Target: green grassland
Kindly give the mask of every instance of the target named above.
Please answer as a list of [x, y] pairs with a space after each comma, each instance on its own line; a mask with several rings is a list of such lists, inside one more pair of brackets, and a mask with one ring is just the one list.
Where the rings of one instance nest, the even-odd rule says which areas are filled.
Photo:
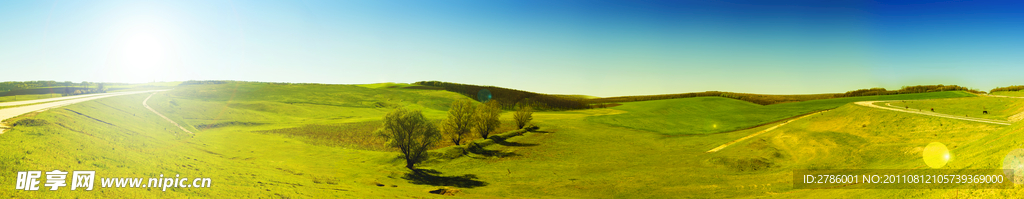
[[991, 93], [993, 95], [1011, 96], [1016, 97], [1024, 97], [1024, 91], [1000, 91]]
[[960, 91], [940, 92], [839, 98], [786, 103], [763, 106], [743, 101], [720, 97], [703, 97], [634, 102], [630, 102], [611, 108], [629, 112], [625, 114], [592, 117], [588, 120], [611, 125], [649, 131], [670, 135], [693, 134], [708, 134], [732, 131], [817, 111], [835, 108], [852, 102], [874, 100], [905, 100], [962, 97], [975, 95]]
[[[896, 107], [915, 109], [926, 111], [932, 111], [934, 108], [934, 112], [961, 116], [966, 115], [972, 117], [984, 118], [989, 119], [1006, 120], [1011, 116], [1024, 111], [1024, 99], [997, 97], [967, 97], [963, 98], [923, 100], [902, 100], [886, 102]], [[982, 114], [986, 109], [989, 114]]]
[[[395, 107], [418, 108], [431, 120], [443, 119], [450, 103], [465, 96], [447, 91], [407, 89], [392, 86], [289, 84], [232, 82], [225, 84], [186, 85], [152, 95], [148, 105], [197, 134], [188, 135], [141, 106], [148, 94], [112, 97], [71, 105], [9, 121], [33, 119], [35, 126], [19, 125], [0, 136], [0, 162], [11, 164], [0, 164], [0, 186], [13, 187], [15, 171], [32, 170], [97, 170], [99, 177], [156, 177], [163, 174], [213, 178], [213, 188], [170, 188], [166, 192], [143, 188], [102, 188], [89, 192], [0, 190], [0, 196], [27, 197], [100, 197], [325, 198], [453, 198], [426, 192], [445, 185], [463, 190], [455, 198], [738, 198], [761, 197], [803, 198], [926, 197], [1008, 197], [1024, 193], [1023, 189], [997, 190], [792, 190], [791, 170], [814, 168], [865, 168], [910, 169], [926, 167], [920, 156], [921, 148], [931, 142], [944, 142], [955, 155], [946, 168], [998, 168], [1004, 155], [1024, 142], [1024, 126], [1017, 124], [1009, 127], [868, 108], [848, 103], [863, 100], [905, 100], [962, 97], [971, 95], [960, 92], [946, 92], [820, 100], [764, 106], [726, 98], [710, 97], [634, 102], [611, 108], [534, 113], [535, 122], [542, 130], [499, 141], [464, 156], [450, 159], [434, 159], [417, 167], [432, 172], [432, 177], [411, 176], [396, 152], [382, 147], [379, 139], [369, 133], [384, 114]], [[778, 120], [818, 110], [836, 109], [807, 117], [711, 154], [705, 151], [767, 128]], [[709, 122], [721, 122], [719, 128], [743, 129], [724, 133], [686, 133], [680, 127], [696, 128]], [[624, 126], [631, 120], [649, 122], [644, 127]], [[500, 118], [510, 125], [511, 113], [507, 111]], [[950, 99], [948, 103], [970, 103]]]

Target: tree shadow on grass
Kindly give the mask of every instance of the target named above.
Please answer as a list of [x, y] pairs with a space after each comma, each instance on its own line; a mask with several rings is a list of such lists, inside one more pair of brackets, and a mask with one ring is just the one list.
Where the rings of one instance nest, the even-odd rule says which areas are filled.
[[497, 157], [501, 158], [506, 157], [518, 156], [519, 155], [512, 152], [505, 152], [498, 150], [492, 150], [484, 149], [483, 147], [475, 146], [471, 146], [466, 149], [466, 151], [471, 153], [489, 157]]
[[460, 176], [441, 176], [441, 172], [429, 169], [414, 169], [412, 173], [409, 173], [401, 178], [408, 180], [413, 184], [439, 186], [447, 186], [463, 188], [471, 188], [485, 186], [489, 184], [487, 182], [479, 181], [477, 176], [473, 174], [468, 174]]
[[493, 141], [497, 144], [505, 146], [515, 146], [519, 147], [536, 146], [540, 144], [531, 143], [527, 143], [509, 142], [505, 141], [507, 140], [501, 139], [496, 139]]

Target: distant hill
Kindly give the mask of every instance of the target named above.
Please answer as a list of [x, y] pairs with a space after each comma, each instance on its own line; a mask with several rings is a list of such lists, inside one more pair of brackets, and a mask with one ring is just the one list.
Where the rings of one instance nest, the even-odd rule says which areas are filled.
[[899, 90], [887, 90], [883, 88], [860, 89], [843, 93], [821, 94], [795, 95], [773, 95], [711, 91], [691, 93], [656, 95], [626, 96], [602, 98], [591, 99], [587, 101], [591, 104], [596, 104], [626, 102], [658, 100], [697, 97], [723, 97], [741, 100], [763, 105], [767, 105], [792, 102], [798, 102], [812, 100], [862, 96], [888, 95], [918, 93], [952, 91], [962, 91], [974, 93], [983, 93], [985, 92], [955, 85], [939, 85], [929, 85], [905, 86]]
[[512, 109], [518, 105], [529, 105], [535, 109], [546, 110], [562, 110], [585, 109], [591, 107], [586, 99], [579, 97], [575, 97], [545, 94], [531, 92], [513, 89], [491, 86], [484, 86], [435, 81], [422, 81], [414, 83], [416, 85], [442, 88], [445, 90], [461, 94], [476, 100], [479, 90], [487, 89], [492, 95], [492, 100], [498, 101], [502, 108], [507, 110]]

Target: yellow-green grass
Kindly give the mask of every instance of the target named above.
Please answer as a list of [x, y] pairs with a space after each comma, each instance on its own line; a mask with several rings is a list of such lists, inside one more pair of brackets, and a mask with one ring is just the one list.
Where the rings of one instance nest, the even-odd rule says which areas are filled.
[[[1024, 99], [999, 97], [966, 97], [962, 98], [942, 99], [918, 100], [901, 100], [885, 102], [899, 108], [908, 108], [931, 112], [934, 108], [934, 112], [960, 116], [965, 116], [990, 119], [1006, 120], [1011, 116], [1019, 113], [1024, 110]], [[987, 110], [987, 114], [982, 113]]]
[[[923, 166], [918, 149], [937, 140], [949, 146], [955, 156], [947, 168], [990, 168], [1024, 138], [1016, 138], [1022, 126], [1018, 124], [1009, 127], [897, 112], [846, 104], [837, 109], [798, 120], [715, 153], [704, 151], [764, 129], [771, 125], [719, 134], [669, 136], [657, 132], [671, 129], [640, 130], [605, 124], [587, 119], [636, 113], [626, 109], [599, 109], [535, 113], [535, 123], [542, 127], [541, 132], [527, 133], [484, 148], [483, 152], [449, 160], [435, 160], [418, 167], [440, 173], [428, 180], [410, 179], [397, 153], [315, 143], [305, 137], [259, 132], [317, 125], [345, 125], [376, 121], [393, 106], [420, 108], [432, 120], [442, 119], [448, 102], [463, 96], [443, 91], [368, 88], [342, 85], [285, 85], [246, 83], [237, 85], [191, 85], [156, 94], [149, 101], [150, 106], [197, 133], [192, 138], [141, 106], [147, 95], [119, 96], [81, 103], [27, 117], [45, 120], [53, 124], [33, 127], [19, 126], [0, 136], [0, 161], [17, 164], [0, 164], [0, 179], [13, 179], [16, 170], [97, 170], [99, 177], [156, 177], [160, 174], [179, 173], [183, 176], [213, 178], [214, 188], [170, 189], [166, 192], [136, 188], [104, 188], [94, 192], [46, 191], [26, 192], [0, 188], [0, 195], [23, 197], [203, 197], [379, 198], [448, 197], [426, 193], [441, 186], [456, 186], [463, 190], [456, 197], [475, 198], [636, 198], [835, 197], [952, 197], [953, 190], [792, 190], [790, 170], [813, 168], [864, 168], [911, 169]], [[688, 106], [713, 110], [721, 102], [711, 101], [706, 105]], [[1012, 194], [1020, 190], [994, 190], [983, 194]], [[12, 187], [15, 180], [2, 180], [0, 186]], [[677, 120], [673, 117], [655, 117], [648, 120]], [[501, 119], [510, 120], [511, 112], [505, 112]], [[792, 107], [801, 111], [814, 108]], [[389, 102], [380, 107], [376, 102]], [[803, 104], [814, 107], [822, 104]]]
[[[764, 173], [750, 172], [746, 174], [739, 172], [740, 179], [730, 180], [732, 186], [749, 186], [753, 184], [773, 184], [765, 189], [749, 193], [754, 196], [774, 195], [778, 197], [815, 198], [839, 196], [854, 198], [904, 198], [911, 197], [924, 198], [949, 197], [955, 190], [867, 190], [848, 189], [826, 190], [792, 190], [792, 170], [799, 169], [928, 169], [922, 157], [922, 149], [931, 142], [941, 142], [952, 150], [952, 160], [942, 169], [998, 169], [1002, 161], [1002, 157], [1022, 139], [1010, 138], [1006, 135], [1019, 131], [1020, 124], [1010, 127], [897, 112], [852, 105], [847, 105], [835, 110], [794, 122], [751, 140], [742, 142], [719, 152], [717, 156], [734, 159], [754, 158], [773, 163], [773, 167], [766, 168]], [[999, 190], [992, 192], [1007, 194], [1021, 191], [1015, 190]], [[984, 150], [994, 154], [981, 154]], [[775, 153], [782, 154], [776, 158]], [[977, 190], [964, 191], [969, 193]]]
[[940, 92], [839, 98], [777, 104], [763, 106], [743, 101], [720, 97], [699, 97], [623, 103], [623, 105], [610, 108], [629, 112], [624, 114], [590, 117], [590, 121], [623, 127], [651, 131], [669, 135], [696, 134], [710, 134], [738, 130], [817, 111], [835, 108], [851, 102], [874, 100], [926, 99], [974, 96], [968, 93], [959, 91]]
[[[799, 197], [826, 198], [842, 192], [846, 197], [909, 196], [934, 196], [930, 190], [792, 190], [792, 169], [914, 169], [925, 165], [920, 156], [921, 148], [934, 141], [943, 142], [955, 152], [968, 145], [1004, 132], [1003, 126], [894, 112], [849, 104], [831, 111], [801, 119], [749, 140], [743, 141], [716, 153], [705, 153], [709, 149], [768, 127], [763, 127], [722, 134], [683, 136], [667, 136], [650, 132], [611, 126], [579, 119], [591, 115], [606, 114], [587, 111], [538, 115], [537, 122], [545, 131], [511, 139], [512, 146], [493, 145], [487, 149], [513, 155], [506, 158], [472, 156], [426, 166], [449, 175], [473, 175], [490, 185], [471, 189], [474, 194], [508, 197], [624, 198], [669, 198], [686, 197], [705, 198], [766, 197], [778, 194]], [[957, 155], [947, 168], [964, 168], [954, 162], [965, 159]], [[983, 163], [1000, 162], [1000, 157]]]
[[1024, 97], [1024, 91], [1000, 91], [991, 93], [993, 95], [1011, 96], [1014, 97]]
[[[276, 123], [252, 126], [230, 125], [196, 131], [193, 138], [144, 108], [141, 102], [148, 96], [143, 94], [107, 98], [68, 106], [25, 117], [47, 121], [48, 125], [38, 126], [17, 126], [0, 137], [0, 161], [6, 162], [0, 168], [0, 178], [5, 179], [0, 185], [13, 188], [15, 171], [38, 170], [96, 170], [99, 178], [116, 177], [155, 177], [179, 174], [184, 177], [207, 177], [213, 180], [213, 188], [170, 189], [165, 193], [153, 188], [98, 188], [93, 192], [49, 191], [19, 191], [11, 189], [0, 190], [0, 195], [22, 197], [202, 197], [226, 198], [277, 197], [306, 198], [342, 198], [429, 197], [436, 196], [423, 191], [432, 186], [408, 184], [405, 180], [388, 178], [406, 171], [400, 164], [396, 153], [358, 150], [312, 144], [281, 135], [257, 133], [252, 130], [274, 128], [303, 120], [294, 115], [274, 115], [230, 108], [223, 116], [242, 121], [268, 121], [265, 119], [281, 119]], [[194, 108], [183, 108], [177, 106], [189, 106], [188, 102], [173, 106], [167, 106], [170, 100], [164, 94], [158, 94], [149, 100], [152, 106], [180, 123], [187, 120], [177, 114]]]

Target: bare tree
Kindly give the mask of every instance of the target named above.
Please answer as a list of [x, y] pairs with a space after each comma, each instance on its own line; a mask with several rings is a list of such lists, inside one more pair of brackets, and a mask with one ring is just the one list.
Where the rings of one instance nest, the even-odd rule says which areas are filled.
[[435, 126], [424, 117], [419, 110], [407, 110], [402, 108], [398, 108], [385, 115], [382, 128], [377, 130], [377, 134], [388, 140], [388, 145], [399, 149], [406, 161], [406, 167], [414, 171], [414, 164], [420, 163], [428, 158], [427, 150], [441, 139], [441, 135]]
[[526, 105], [520, 105], [516, 111], [513, 116], [516, 122], [519, 129], [521, 129], [527, 125], [532, 119], [532, 113], [534, 112], [532, 108], [530, 106]]
[[448, 112], [447, 120], [446, 118], [442, 124], [442, 131], [454, 145], [460, 145], [462, 140], [471, 132], [471, 128], [474, 108], [472, 102], [466, 99], [462, 99], [454, 102]]
[[500, 104], [495, 100], [491, 100], [478, 107], [477, 106], [473, 121], [474, 123], [474, 128], [481, 137], [486, 139], [491, 132], [498, 128], [501, 124], [499, 118], [501, 113]]

